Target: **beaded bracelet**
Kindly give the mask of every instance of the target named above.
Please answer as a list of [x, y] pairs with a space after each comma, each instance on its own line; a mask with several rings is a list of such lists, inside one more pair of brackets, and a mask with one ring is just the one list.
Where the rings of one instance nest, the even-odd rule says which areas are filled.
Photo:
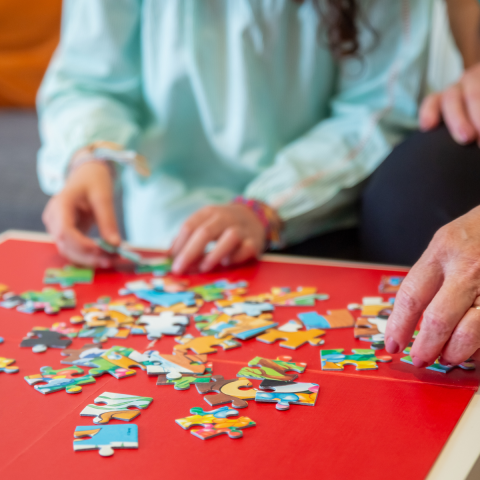
[[231, 203], [245, 205], [255, 214], [265, 228], [268, 247], [272, 249], [276, 249], [281, 248], [282, 244], [281, 237], [282, 224], [276, 212], [268, 205], [260, 201], [250, 198], [246, 198], [242, 196], [237, 196]]

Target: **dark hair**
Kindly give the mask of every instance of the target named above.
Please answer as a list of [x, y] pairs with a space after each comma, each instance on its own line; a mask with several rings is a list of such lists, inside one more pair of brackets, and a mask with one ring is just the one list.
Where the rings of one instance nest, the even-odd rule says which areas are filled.
[[314, 5], [325, 23], [328, 45], [334, 56], [338, 58], [343, 58], [349, 56], [355, 56], [358, 52], [359, 48], [357, 24], [356, 22], [358, 14], [358, 4], [357, 0], [313, 0]]
[[[317, 12], [322, 19], [326, 27], [326, 39], [328, 46], [335, 57], [341, 59], [350, 56], [357, 56], [359, 48], [357, 22], [358, 12], [358, 0], [311, 0]], [[304, 3], [304, 0], [293, 0], [297, 3]]]

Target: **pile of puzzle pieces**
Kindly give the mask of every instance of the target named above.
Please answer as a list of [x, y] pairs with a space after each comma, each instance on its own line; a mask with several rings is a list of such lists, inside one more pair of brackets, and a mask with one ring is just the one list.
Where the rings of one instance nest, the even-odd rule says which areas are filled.
[[[71, 318], [71, 326], [58, 322], [49, 327], [34, 327], [22, 341], [20, 346], [30, 348], [37, 354], [51, 348], [61, 348], [61, 363], [66, 366], [56, 370], [49, 366], [42, 367], [39, 373], [23, 377], [42, 395], [64, 390], [69, 394], [80, 393], [84, 385], [94, 384], [101, 375], [109, 375], [118, 380], [136, 375], [139, 371], [156, 378], [156, 385], [181, 391], [190, 389], [193, 385], [212, 410], [192, 406], [189, 416], [174, 421], [203, 441], [223, 434], [235, 440], [243, 436], [243, 430], [257, 425], [250, 417], [239, 416], [239, 409], [247, 408], [250, 401], [275, 404], [278, 411], [286, 411], [292, 405], [315, 406], [319, 390], [319, 384], [299, 381], [299, 376], [305, 372], [306, 363], [292, 361], [290, 355], [271, 359], [257, 356], [242, 367], [235, 378], [226, 378], [213, 372], [213, 364], [207, 355], [217, 353], [218, 347], [229, 350], [241, 347], [243, 342], [256, 337], [257, 341], [295, 350], [307, 344], [318, 347], [325, 343], [324, 338], [329, 330], [349, 327], [357, 340], [370, 343], [370, 348], [354, 348], [351, 353], [345, 353], [343, 348], [319, 349], [321, 370], [342, 372], [347, 365], [358, 371], [379, 369], [378, 363], [392, 362], [391, 356], [377, 354], [383, 347], [387, 320], [393, 309], [394, 297], [385, 302], [383, 296], [362, 298], [362, 303], [349, 305], [345, 308], [324, 311], [308, 310], [298, 314], [296, 318], [280, 325], [274, 318], [276, 308], [295, 306], [314, 307], [329, 296], [311, 287], [275, 287], [263, 294], [248, 295], [248, 282], [222, 279], [203, 285], [190, 286], [188, 281], [165, 276], [169, 271], [170, 263], [153, 259], [150, 265], [132, 252], [117, 249], [110, 252], [122, 255], [135, 263], [138, 271], [153, 273], [155, 277], [127, 282], [119, 292], [120, 299], [101, 297], [93, 303], [87, 304]], [[93, 417], [93, 426], [79, 426], [74, 429], [74, 451], [97, 449], [102, 456], [111, 456], [116, 448], [138, 448], [138, 428], [131, 422], [152, 402], [153, 398], [105, 392], [84, 408], [80, 415]], [[10, 293], [8, 287], [0, 285], [1, 306], [31, 313], [42, 310], [48, 313], [75, 307], [75, 293], [71, 290], [45, 289], [41, 292]], [[164, 353], [151, 349], [141, 353], [131, 348], [120, 346], [103, 347], [103, 343], [110, 339], [128, 339], [130, 335], [144, 335], [153, 343], [165, 336], [174, 336], [177, 344], [172, 352]], [[47, 270], [44, 281], [66, 287], [93, 281], [93, 272], [73, 267]], [[383, 276], [379, 290], [383, 295], [396, 295], [403, 277]], [[13, 359], [0, 358], [0, 372], [13, 373], [17, 371]], [[71, 348], [72, 340], [87, 339], [91, 342], [79, 348]], [[450, 370], [437, 361], [429, 369], [445, 373]], [[197, 337], [187, 332], [187, 328], [192, 322], [198, 332]], [[213, 307], [206, 313], [198, 313], [210, 301]], [[476, 368], [472, 361], [459, 366], [464, 369]], [[108, 424], [112, 420], [124, 421], [126, 425]], [[257, 389], [253, 387], [252, 380], [260, 382]], [[409, 356], [401, 361], [409, 363]]]

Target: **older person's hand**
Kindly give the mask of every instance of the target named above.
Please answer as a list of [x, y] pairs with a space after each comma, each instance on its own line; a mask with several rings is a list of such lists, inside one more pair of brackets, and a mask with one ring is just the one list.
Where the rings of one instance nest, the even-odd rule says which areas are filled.
[[404, 349], [410, 341], [417, 324], [423, 313], [423, 318], [419, 334], [414, 343], [410, 353], [415, 366], [424, 367], [432, 364], [441, 354], [441, 363], [445, 365], [458, 365], [473, 355], [480, 360], [480, 310], [475, 307], [480, 304], [480, 207], [476, 207], [468, 213], [443, 227], [436, 233], [428, 248], [403, 281], [395, 302], [393, 312], [388, 321], [385, 340], [387, 352], [396, 353]]

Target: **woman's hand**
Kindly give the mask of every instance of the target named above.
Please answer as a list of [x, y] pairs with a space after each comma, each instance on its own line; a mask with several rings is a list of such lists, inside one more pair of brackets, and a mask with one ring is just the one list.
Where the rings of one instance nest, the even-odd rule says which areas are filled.
[[[266, 229], [255, 213], [246, 206], [239, 204], [230, 204], [204, 207], [189, 218], [182, 227], [178, 236], [172, 245], [171, 252], [175, 259], [173, 265], [173, 272], [179, 274], [183, 273], [202, 258], [199, 268], [202, 272], [210, 271], [219, 264], [225, 265], [241, 263], [259, 256], [264, 250], [266, 239]], [[211, 241], [217, 241], [213, 250], [205, 255], [205, 248]]]
[[387, 352], [396, 353], [403, 350], [411, 340], [415, 328], [422, 314], [423, 318], [419, 334], [414, 343], [410, 353], [415, 366], [424, 367], [433, 363], [440, 354], [442, 364], [458, 365], [474, 355], [480, 360], [480, 310], [473, 307], [479, 304], [480, 288], [480, 207], [476, 207], [472, 211], [441, 228], [435, 235], [428, 248], [403, 281], [395, 302], [393, 312], [388, 321], [385, 337]]
[[476, 141], [480, 144], [480, 64], [476, 64], [465, 71], [460, 80], [460, 81], [441, 92], [434, 93], [426, 97], [421, 106], [419, 114], [420, 118], [420, 128], [425, 131], [430, 130], [438, 126], [443, 119], [450, 133], [457, 143], [462, 144], [467, 144]]
[[90, 238], [85, 235], [95, 222], [103, 239], [114, 245], [119, 245], [121, 241], [116, 221], [113, 196], [114, 184], [110, 168], [106, 163], [93, 161], [82, 164], [71, 173], [63, 190], [57, 195], [51, 198], [45, 208], [42, 218], [47, 230], [53, 237], [58, 249], [62, 255], [77, 264], [94, 267], [109, 268], [112, 263], [112, 257], [106, 253]]

